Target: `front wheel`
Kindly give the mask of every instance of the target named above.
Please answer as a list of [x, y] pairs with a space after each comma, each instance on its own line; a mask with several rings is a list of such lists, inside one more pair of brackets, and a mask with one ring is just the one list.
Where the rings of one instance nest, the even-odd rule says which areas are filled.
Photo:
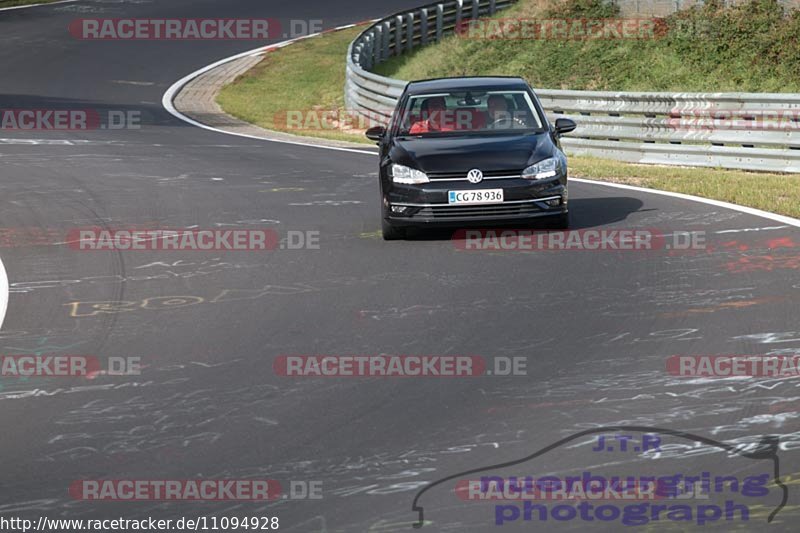
[[384, 240], [397, 240], [405, 238], [405, 229], [393, 226], [384, 219], [382, 219], [382, 236]]

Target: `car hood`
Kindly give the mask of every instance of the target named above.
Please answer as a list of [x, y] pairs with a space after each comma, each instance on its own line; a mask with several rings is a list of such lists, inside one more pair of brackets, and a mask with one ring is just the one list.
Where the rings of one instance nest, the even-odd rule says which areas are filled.
[[485, 172], [513, 170], [520, 170], [530, 165], [555, 154], [556, 148], [547, 132], [526, 134], [481, 136], [470, 135], [426, 138], [410, 137], [394, 138], [389, 154], [393, 162], [421, 170], [427, 173], [438, 173], [467, 172], [472, 169], [477, 168]]

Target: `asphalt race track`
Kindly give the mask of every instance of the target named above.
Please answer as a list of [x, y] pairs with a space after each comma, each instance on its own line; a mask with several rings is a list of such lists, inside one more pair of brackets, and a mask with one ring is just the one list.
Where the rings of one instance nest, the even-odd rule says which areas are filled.
[[[730, 443], [757, 443], [765, 435], [779, 436], [780, 474], [796, 479], [800, 469], [800, 392], [795, 379], [688, 379], [669, 376], [664, 361], [673, 354], [788, 354], [800, 349], [800, 229], [779, 222], [693, 201], [594, 184], [572, 182], [569, 196], [575, 229], [646, 229], [705, 232], [705, 250], [493, 252], [459, 250], [448, 233], [424, 233], [409, 241], [383, 242], [379, 235], [377, 166], [374, 156], [239, 138], [198, 129], [171, 116], [161, 106], [162, 95], [173, 82], [208, 63], [266, 43], [249, 41], [77, 41], [66, 31], [77, 17], [239, 18], [322, 19], [326, 28], [377, 17], [421, 1], [81, 0], [74, 3], [0, 12], [0, 108], [141, 111], [141, 129], [44, 132], [2, 131], [0, 142], [0, 225], [5, 233], [0, 254], [8, 274], [10, 298], [0, 337], [0, 354], [64, 353], [143, 358], [140, 376], [0, 378], [0, 515], [33, 518], [171, 518], [207, 516], [279, 516], [281, 530], [303, 532], [409, 531], [418, 514], [411, 510], [415, 493], [429, 482], [472, 469], [515, 460], [579, 431], [604, 426], [648, 426], [678, 430]], [[80, 252], [62, 243], [69, 229], [84, 226], [250, 228], [319, 232], [319, 249], [230, 252], [164, 251]], [[274, 375], [273, 360], [284, 354], [440, 354], [527, 359], [527, 376], [451, 378], [289, 378]], [[80, 501], [69, 497], [68, 486], [79, 479], [191, 479], [267, 479], [321, 483], [322, 499], [287, 498], [271, 502]], [[494, 525], [494, 512], [433, 489], [423, 496], [428, 531], [584, 530], [617, 531], [614, 522]], [[553, 451], [525, 472], [543, 475], [615, 464], [648, 471], [652, 462], [639, 455], [599, 457], [585, 438]], [[661, 457], [680, 471], [746, 472], [754, 466], [721, 450], [692, 454], [677, 445]], [[789, 482], [789, 501], [769, 527], [763, 513], [738, 529], [796, 530], [798, 496]], [[769, 512], [781, 499], [772, 492], [761, 505]], [[730, 531], [736, 527], [718, 521], [704, 527]], [[45, 243], [34, 238], [42, 233], [57, 236]]]

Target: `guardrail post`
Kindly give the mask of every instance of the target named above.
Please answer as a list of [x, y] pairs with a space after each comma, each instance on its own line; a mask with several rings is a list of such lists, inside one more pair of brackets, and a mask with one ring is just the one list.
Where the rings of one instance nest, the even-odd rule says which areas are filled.
[[355, 63], [360, 65], [362, 62], [363, 51], [365, 46], [365, 42], [362, 42], [352, 48], [352, 52]]
[[455, 30], [457, 34], [462, 29], [460, 28], [462, 20], [463, 0], [456, 0], [456, 7]]
[[428, 12], [427, 8], [422, 8], [420, 11], [420, 45], [426, 45], [428, 41]]
[[373, 33], [374, 37], [372, 58], [372, 62], [373, 66], [378, 64], [381, 62], [382, 38], [383, 30], [382, 26], [376, 26]]
[[489, 13], [490, 15], [494, 15], [496, 12], [497, 11], [496, 6], [496, 0], [490, 0], [489, 3]]
[[406, 47], [408, 51], [412, 50], [414, 46], [414, 16], [413, 12], [406, 14]]
[[397, 15], [395, 19], [395, 55], [401, 55], [403, 51], [403, 42], [402, 44], [403, 34], [402, 29], [403, 23], [403, 19], [402, 15]]
[[480, 0], [472, 0], [470, 19], [478, 19], [480, 14]]
[[390, 33], [390, 22], [386, 21], [383, 25], [382, 38], [382, 45], [381, 62], [387, 60], [390, 56], [390, 52], [389, 52], [391, 36]]
[[359, 55], [359, 65], [363, 68], [367, 70], [371, 69], [373, 65], [374, 43], [374, 33], [365, 36], [364, 43], [364, 47], [361, 51]]
[[436, 32], [435, 41], [437, 42], [441, 40], [443, 31], [443, 10], [444, 12], [443, 4], [437, 4], [436, 9]]

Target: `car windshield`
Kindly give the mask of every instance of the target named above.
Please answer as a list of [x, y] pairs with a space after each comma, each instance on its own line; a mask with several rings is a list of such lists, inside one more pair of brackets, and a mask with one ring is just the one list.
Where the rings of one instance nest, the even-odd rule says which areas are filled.
[[507, 133], [511, 130], [522, 131], [539, 130], [543, 127], [540, 118], [528, 92], [521, 90], [507, 91], [459, 91], [414, 95], [409, 97], [401, 114], [401, 121], [398, 127], [398, 135], [431, 136], [441, 136], [462, 134], [466, 132]]

